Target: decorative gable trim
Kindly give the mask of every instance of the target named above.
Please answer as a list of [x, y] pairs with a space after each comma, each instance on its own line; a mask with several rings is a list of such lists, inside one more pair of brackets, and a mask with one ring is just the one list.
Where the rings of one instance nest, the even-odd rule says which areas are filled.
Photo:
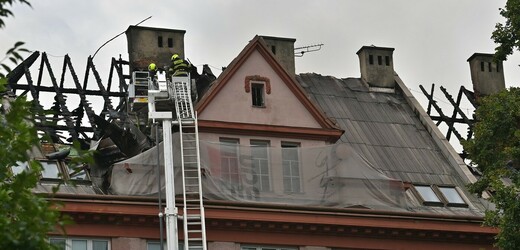
[[245, 78], [244, 85], [246, 93], [249, 93], [250, 91], [251, 85], [251, 81], [260, 81], [265, 83], [266, 94], [270, 94], [271, 92], [271, 88], [270, 79], [266, 77], [264, 77], [257, 75], [253, 75], [251, 76], [246, 76]]
[[292, 76], [278, 63], [272, 52], [267, 49], [267, 46], [261, 37], [256, 36], [229, 65], [226, 70], [222, 73], [212, 86], [198, 103], [195, 108], [200, 116], [218, 93], [237, 71], [240, 67], [254, 51], [258, 51], [275, 72], [281, 79], [283, 83], [287, 86], [294, 95], [305, 107], [307, 109], [322, 128], [328, 130], [336, 130], [340, 135], [335, 139], [337, 140], [344, 131], [325, 115], [307, 96], [305, 92]]

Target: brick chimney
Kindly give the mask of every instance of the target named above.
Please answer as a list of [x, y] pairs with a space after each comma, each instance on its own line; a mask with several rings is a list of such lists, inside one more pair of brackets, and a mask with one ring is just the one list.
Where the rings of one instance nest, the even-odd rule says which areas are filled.
[[505, 88], [505, 84], [502, 61], [494, 62], [493, 54], [475, 53], [467, 60], [470, 66], [471, 78], [474, 92], [476, 97], [484, 96], [499, 92]]
[[159, 28], [138, 26], [129, 26], [126, 32], [128, 47], [130, 70], [132, 71], [136, 69], [142, 70], [146, 70], [149, 64], [153, 61], [160, 68], [171, 64], [170, 60], [173, 53], [175, 53], [184, 58], [184, 38], [185, 30], [179, 30]]
[[265, 36], [261, 36], [264, 41], [265, 41], [267, 45], [269, 50], [273, 53], [278, 61], [286, 70], [290, 75], [295, 76], [295, 69], [294, 48], [294, 44], [297, 39], [289, 38], [285, 38]]
[[360, 63], [361, 77], [363, 81], [369, 85], [369, 87], [380, 88], [395, 88], [393, 61], [393, 54], [394, 48], [379, 47], [373, 46], [363, 46], [356, 54], [358, 55]]

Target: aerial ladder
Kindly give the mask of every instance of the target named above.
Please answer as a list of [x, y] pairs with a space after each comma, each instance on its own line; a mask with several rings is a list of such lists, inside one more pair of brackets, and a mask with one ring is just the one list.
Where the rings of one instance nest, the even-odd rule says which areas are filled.
[[[197, 120], [193, 107], [191, 96], [191, 85], [190, 76], [175, 76], [168, 79], [164, 74], [158, 74], [156, 80], [149, 77], [148, 86], [148, 119], [162, 121], [163, 131], [164, 161], [165, 173], [166, 205], [164, 212], [166, 223], [166, 234], [168, 250], [176, 250], [178, 246], [178, 233], [177, 220], [182, 219], [182, 223], [184, 235], [184, 250], [198, 249], [207, 250], [205, 223], [201, 179], [200, 156]], [[173, 156], [172, 125], [178, 126], [179, 130], [182, 181], [183, 213], [179, 216], [175, 201], [174, 182], [175, 178]], [[159, 111], [158, 107], [161, 102], [169, 102], [174, 105], [175, 114], [171, 110]]]

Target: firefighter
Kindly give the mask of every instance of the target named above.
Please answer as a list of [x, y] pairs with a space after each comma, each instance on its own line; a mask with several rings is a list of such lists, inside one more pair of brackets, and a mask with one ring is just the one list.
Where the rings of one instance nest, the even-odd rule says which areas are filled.
[[151, 80], [151, 81], [155, 87], [158, 87], [157, 78], [157, 68], [156, 64], [152, 62], [152, 63], [149, 64], [148, 68], [149, 76]]
[[171, 63], [172, 63], [170, 68], [169, 71], [172, 76], [187, 76], [188, 72], [191, 67], [191, 65], [177, 54], [173, 54], [171, 58]]

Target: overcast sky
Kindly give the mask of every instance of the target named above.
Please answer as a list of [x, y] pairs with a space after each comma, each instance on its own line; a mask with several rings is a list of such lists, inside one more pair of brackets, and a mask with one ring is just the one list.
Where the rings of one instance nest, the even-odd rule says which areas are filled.
[[[419, 89], [420, 83], [429, 89], [432, 83], [444, 86], [455, 96], [461, 84], [472, 90], [467, 59], [474, 53], [493, 53], [495, 46], [490, 37], [496, 23], [505, 21], [499, 14], [499, 8], [505, 5], [506, 0], [401, 0], [397, 1], [369, 0], [264, 0], [260, 1], [246, 0], [125, 1], [121, 0], [100, 1], [36, 0], [31, 2], [33, 8], [18, 4], [13, 7], [14, 17], [6, 20], [6, 28], [0, 31], [0, 52], [6, 51], [17, 41], [25, 41], [28, 49], [48, 52], [51, 57], [55, 73], [61, 71], [63, 55], [69, 54], [81, 80], [87, 57], [106, 41], [147, 17], [153, 16], [141, 25], [185, 30], [185, 55], [196, 65], [208, 64], [218, 69], [230, 63], [255, 35], [261, 35], [296, 38], [295, 47], [324, 43], [322, 49], [296, 59], [296, 73], [312, 72], [339, 77], [360, 77], [357, 50], [365, 45], [371, 45], [394, 48], [394, 69], [425, 107], [426, 101]], [[107, 45], [96, 55], [95, 63], [106, 83], [111, 58], [121, 56], [128, 59], [126, 36], [122, 35]], [[520, 86], [520, 52], [504, 63], [506, 87]], [[220, 70], [213, 69], [219, 75]]]

